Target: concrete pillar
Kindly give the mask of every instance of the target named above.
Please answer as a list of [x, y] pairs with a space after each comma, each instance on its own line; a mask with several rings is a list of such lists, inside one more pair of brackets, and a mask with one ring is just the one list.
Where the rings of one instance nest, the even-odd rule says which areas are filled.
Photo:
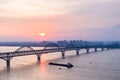
[[93, 48], [95, 49], [95, 52], [97, 52], [97, 48]]
[[62, 51], [62, 58], [65, 58], [65, 51]]
[[101, 48], [102, 51], [104, 51], [104, 48]]
[[8, 58], [7, 57], [6, 62], [7, 69], [10, 68], [10, 58]]
[[79, 55], [79, 51], [81, 50], [76, 50], [76, 55]]
[[89, 49], [86, 49], [86, 53], [89, 53]]
[[41, 57], [40, 54], [37, 54], [37, 60], [39, 63], [41, 58], [39, 57]]

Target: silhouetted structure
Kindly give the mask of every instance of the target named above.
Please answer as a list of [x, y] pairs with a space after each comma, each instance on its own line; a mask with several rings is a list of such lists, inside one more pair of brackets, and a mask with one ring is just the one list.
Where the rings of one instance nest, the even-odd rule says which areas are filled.
[[[90, 49], [93, 48], [94, 48], [95, 52], [99, 51], [96, 49], [100, 48], [101, 50], [102, 51], [106, 49], [109, 50], [109, 49], [113, 49], [120, 48], [120, 44], [115, 42], [116, 43], [112, 43], [106, 44], [101, 43], [97, 44], [99, 43], [94, 44], [89, 42], [85, 42], [81, 45], [77, 45], [77, 42], [73, 41], [68, 42], [64, 41], [66, 42], [58, 42], [59, 44], [53, 43], [51, 43], [44, 45], [44, 48], [40, 50], [35, 50], [30, 46], [22, 46], [15, 51], [13, 52], [8, 52], [0, 53], [0, 59], [2, 59], [6, 61], [7, 68], [11, 67], [10, 66], [10, 62], [13, 57], [24, 56], [31, 55], [35, 55], [37, 56], [37, 60], [40, 61], [40, 56], [43, 54], [58, 52], [61, 52], [62, 56], [62, 58], [65, 58], [65, 52], [68, 51], [74, 50], [76, 51], [76, 55], [79, 55], [79, 51], [82, 49], [85, 49], [87, 54], [88, 52], [89, 54]], [[62, 44], [59, 43], [64, 43]], [[67, 45], [64, 45], [65, 44]]]

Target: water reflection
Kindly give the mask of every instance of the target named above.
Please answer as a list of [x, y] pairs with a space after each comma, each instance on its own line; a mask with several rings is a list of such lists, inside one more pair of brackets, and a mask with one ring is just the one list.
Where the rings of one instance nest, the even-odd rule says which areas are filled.
[[10, 66], [7, 66], [6, 69], [9, 74], [10, 71]]
[[[110, 51], [106, 51], [94, 53], [86, 54], [81, 54], [78, 56], [75, 55], [75, 51], [73, 52], [66, 52], [66, 54], [65, 59], [61, 59], [61, 53], [56, 54], [49, 54], [43, 55], [41, 56], [41, 60], [38, 65], [38, 63], [36, 59], [36, 55], [34, 56], [19, 57], [13, 58], [13, 60], [11, 62], [11, 68], [7, 68], [11, 70], [7, 71], [6, 70], [6, 65], [4, 61], [2, 59], [0, 62], [0, 79], [5, 80], [58, 80], [80, 80], [78, 79], [85, 80], [119, 80], [120, 78], [119, 74], [120, 74], [120, 54], [119, 55], [120, 50], [112, 50]], [[75, 66], [71, 69], [69, 69], [57, 66], [49, 66], [48, 64], [49, 62], [66, 63], [70, 62], [71, 63]], [[83, 52], [82, 52], [80, 53], [85, 53]]]
[[45, 60], [41, 60], [40, 62], [39, 71], [40, 69], [40, 74], [41, 78], [44, 78], [47, 74], [48, 70], [47, 72], [47, 68], [46, 64], [47, 66], [47, 61]]

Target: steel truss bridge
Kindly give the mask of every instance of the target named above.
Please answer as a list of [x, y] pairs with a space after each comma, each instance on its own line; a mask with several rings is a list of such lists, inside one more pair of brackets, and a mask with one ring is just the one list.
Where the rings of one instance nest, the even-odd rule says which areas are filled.
[[75, 50], [76, 51], [76, 55], [79, 55], [79, 53], [81, 49], [85, 49], [87, 54], [88, 53], [89, 53], [91, 48], [93, 48], [96, 53], [98, 50], [99, 49], [101, 49], [101, 51], [107, 50], [111, 49], [120, 48], [120, 47], [113, 44], [114, 45], [99, 45], [89, 46], [91, 45], [87, 46], [88, 45], [84, 46], [76, 46], [72, 44], [68, 44], [67, 46], [63, 47], [61, 47], [55, 43], [50, 43], [43, 48], [44, 49], [35, 50], [30, 46], [22, 46], [13, 52], [6, 52], [0, 53], [0, 59], [2, 59], [6, 61], [7, 70], [9, 67], [10, 69], [10, 63], [11, 59], [15, 58], [13, 57], [25, 56], [32, 55], [36, 55], [37, 56], [37, 60], [40, 61], [40, 58], [42, 54], [52, 53], [57, 52], [61, 52], [62, 58], [65, 58], [65, 52], [68, 51]]

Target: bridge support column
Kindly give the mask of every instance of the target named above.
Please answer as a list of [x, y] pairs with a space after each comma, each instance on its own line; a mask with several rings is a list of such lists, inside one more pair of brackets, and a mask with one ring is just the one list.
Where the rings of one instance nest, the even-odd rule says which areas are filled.
[[40, 54], [37, 54], [37, 60], [39, 63], [41, 58]]
[[101, 48], [102, 51], [104, 51], [104, 48]]
[[86, 53], [89, 53], [89, 49], [86, 49]]
[[79, 51], [81, 50], [76, 50], [76, 55], [79, 55]]
[[10, 62], [12, 58], [13, 57], [9, 57], [9, 53], [8, 53], [6, 58], [4, 58], [2, 59], [6, 61], [6, 66], [8, 72], [10, 69]]
[[6, 64], [7, 68], [10, 68], [10, 58], [7, 58], [6, 60]]
[[97, 52], [97, 48], [93, 48], [95, 49], [95, 52]]
[[109, 48], [106, 49], [109, 50]]
[[65, 58], [65, 51], [62, 51], [62, 58]]

